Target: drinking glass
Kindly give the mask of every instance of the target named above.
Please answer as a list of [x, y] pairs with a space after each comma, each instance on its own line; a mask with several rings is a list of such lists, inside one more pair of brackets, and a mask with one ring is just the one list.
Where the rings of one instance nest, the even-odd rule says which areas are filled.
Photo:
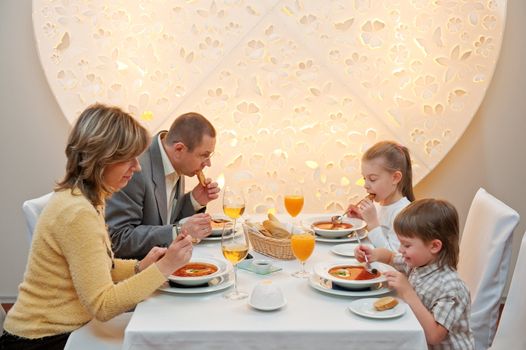
[[291, 246], [293, 254], [300, 262], [301, 266], [300, 270], [293, 273], [292, 272], [292, 276], [299, 278], [308, 278], [310, 274], [305, 269], [305, 264], [306, 260], [310, 257], [314, 249], [315, 245], [315, 236], [313, 231], [309, 229], [303, 227], [297, 231], [292, 233], [291, 242]]
[[302, 209], [304, 204], [304, 198], [302, 190], [300, 187], [292, 187], [291, 189], [287, 190], [284, 199], [284, 204], [286, 209], [289, 214], [293, 219], [298, 216]]
[[223, 230], [221, 241], [221, 247], [224, 257], [234, 265], [234, 290], [224, 294], [224, 297], [231, 300], [236, 300], [246, 298], [248, 293], [238, 290], [237, 279], [237, 264], [241, 261], [246, 258], [249, 248], [249, 242], [247, 234], [243, 228], [237, 228], [234, 226], [232, 230]]
[[233, 226], [235, 230], [237, 219], [243, 215], [245, 208], [245, 201], [242, 189], [234, 186], [226, 186], [223, 192], [223, 210], [226, 216], [227, 216], [234, 220]]

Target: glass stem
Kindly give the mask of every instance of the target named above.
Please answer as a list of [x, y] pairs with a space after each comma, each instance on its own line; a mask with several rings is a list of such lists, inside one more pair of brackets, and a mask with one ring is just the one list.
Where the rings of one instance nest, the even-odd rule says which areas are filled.
[[237, 280], [237, 265], [238, 264], [234, 265], [234, 293], [236, 296], [239, 292], [238, 293]]
[[301, 270], [302, 274], [305, 274], [305, 261], [300, 261], [301, 265]]

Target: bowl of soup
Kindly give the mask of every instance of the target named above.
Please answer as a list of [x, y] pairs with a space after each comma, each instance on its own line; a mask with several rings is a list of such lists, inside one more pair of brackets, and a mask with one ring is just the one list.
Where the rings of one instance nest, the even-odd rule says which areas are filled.
[[365, 221], [355, 218], [350, 218], [344, 217], [341, 223], [335, 223], [331, 222], [331, 216], [322, 217], [316, 218], [311, 221], [311, 227], [317, 235], [327, 238], [342, 238], [349, 235], [353, 232], [364, 228], [366, 225]]
[[204, 285], [216, 278], [221, 278], [231, 267], [229, 263], [218, 259], [206, 257], [208, 258], [193, 258], [186, 264], [172, 273], [168, 278], [171, 281], [184, 286], [195, 286]]
[[392, 266], [377, 262], [371, 263], [372, 268], [376, 268], [377, 274], [367, 270], [363, 264], [354, 259], [347, 259], [345, 260], [340, 260], [315, 264], [314, 271], [318, 276], [324, 279], [330, 280], [332, 283], [347, 289], [351, 289], [356, 290], [369, 288], [383, 282], [387, 282], [383, 272], [395, 270]]

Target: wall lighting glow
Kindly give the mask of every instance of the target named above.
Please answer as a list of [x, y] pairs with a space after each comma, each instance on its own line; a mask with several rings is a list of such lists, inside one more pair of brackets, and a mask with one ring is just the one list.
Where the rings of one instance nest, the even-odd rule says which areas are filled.
[[[380, 139], [395, 139], [408, 146], [413, 154], [416, 183], [435, 167], [460, 137], [480, 105], [496, 65], [505, 23], [506, 0], [359, 0], [349, 1], [285, 0], [129, 1], [33, 0], [33, 21], [39, 56], [50, 86], [66, 117], [71, 123], [84, 107], [96, 101], [119, 105], [133, 114], [153, 132], [169, 126], [173, 117], [188, 111], [197, 111], [208, 117], [220, 131], [212, 168], [206, 172], [211, 177], [224, 176], [224, 181], [243, 181], [247, 186], [248, 212], [266, 213], [271, 207], [282, 211], [283, 189], [294, 181], [303, 182], [307, 212], [340, 211], [351, 201], [361, 198], [359, 159], [364, 150]], [[220, 203], [215, 203], [210, 210], [220, 212]]]

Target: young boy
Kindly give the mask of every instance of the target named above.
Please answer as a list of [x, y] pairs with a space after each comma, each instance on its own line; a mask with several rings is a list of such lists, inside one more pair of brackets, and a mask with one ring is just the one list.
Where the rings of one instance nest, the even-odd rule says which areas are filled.
[[465, 350], [474, 349], [474, 340], [469, 325], [470, 306], [471, 302], [469, 291], [456, 272], [459, 252], [459, 233], [458, 214], [455, 208], [446, 201], [431, 199], [424, 199], [413, 202], [398, 214], [394, 222], [394, 229], [401, 243], [398, 254], [383, 248], [373, 248], [362, 245], [356, 248], [355, 257], [363, 263], [365, 254], [370, 261], [378, 261], [392, 265], [399, 271], [389, 271], [385, 273], [389, 287], [394, 289], [400, 298], [409, 305], [423, 328], [429, 349], [460, 349]]

